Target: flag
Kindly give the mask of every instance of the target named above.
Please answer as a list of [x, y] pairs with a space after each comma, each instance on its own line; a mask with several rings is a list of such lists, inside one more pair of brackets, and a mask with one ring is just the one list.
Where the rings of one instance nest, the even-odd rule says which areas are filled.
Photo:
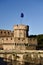
[[21, 12], [21, 18], [25, 17], [24, 16], [23, 12], [22, 14]]

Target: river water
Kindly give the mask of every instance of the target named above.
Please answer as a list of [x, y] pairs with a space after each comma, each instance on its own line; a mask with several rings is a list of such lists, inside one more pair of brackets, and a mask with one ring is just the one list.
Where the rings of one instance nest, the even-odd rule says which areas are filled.
[[43, 65], [41, 64], [34, 64], [26, 62], [25, 63], [16, 61], [12, 61], [9, 63], [6, 64], [9, 65]]
[[36, 65], [34, 64], [30, 64], [26, 62], [24, 64], [24, 62], [12, 61], [9, 63], [6, 64], [9, 65]]
[[11, 60], [10, 62], [5, 61], [4, 62], [2, 58], [0, 58], [0, 65], [43, 65], [43, 64], [38, 64], [34, 63], [34, 64], [26, 62], [14, 61]]

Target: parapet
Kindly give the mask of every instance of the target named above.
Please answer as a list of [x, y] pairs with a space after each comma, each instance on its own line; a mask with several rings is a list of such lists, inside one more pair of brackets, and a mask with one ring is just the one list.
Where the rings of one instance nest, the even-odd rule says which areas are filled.
[[0, 37], [12, 37], [13, 35], [13, 31], [9, 30], [0, 30]]
[[29, 30], [29, 26], [27, 25], [19, 24], [21, 25], [14, 25], [14, 30]]

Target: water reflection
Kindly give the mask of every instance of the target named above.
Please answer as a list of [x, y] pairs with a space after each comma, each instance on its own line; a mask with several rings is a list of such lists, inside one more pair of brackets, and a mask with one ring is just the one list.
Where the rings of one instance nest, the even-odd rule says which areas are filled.
[[13, 61], [7, 64], [8, 65], [43, 65], [41, 64], [37, 64], [27, 63], [29, 62], [22, 63], [17, 61]]
[[8, 65], [25, 65], [25, 64], [18, 61], [12, 61], [8, 63], [6, 64]]
[[13, 61], [11, 60], [10, 62], [4, 61], [3, 58], [0, 58], [0, 65], [43, 65], [43, 64], [34, 64], [26, 62], [24, 63], [25, 62]]

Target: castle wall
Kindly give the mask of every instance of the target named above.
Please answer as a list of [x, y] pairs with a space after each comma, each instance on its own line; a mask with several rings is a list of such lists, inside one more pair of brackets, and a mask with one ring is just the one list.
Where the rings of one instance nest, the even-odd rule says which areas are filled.
[[14, 49], [14, 38], [12, 37], [1, 37], [0, 40], [0, 46], [1, 44], [4, 50]]
[[[24, 25], [20, 24], [22, 25], [15, 25], [14, 28], [14, 40], [16, 44], [15, 48], [16, 46], [16, 49], [23, 49], [21, 48], [26, 49], [36, 49], [37, 41], [37, 39], [33, 38], [28, 38], [28, 34], [29, 26]], [[19, 46], [17, 45], [20, 44]], [[31, 46], [29, 46], [30, 44]], [[21, 46], [21, 44], [22, 44], [22, 45]], [[26, 45], [27, 45], [27, 46], [26, 47]], [[33, 45], [34, 46], [32, 46], [32, 45]]]
[[0, 30], [0, 45], [1, 45], [0, 49], [1, 47], [5, 50], [16, 49], [22, 50], [25, 49], [23, 50], [28, 49], [36, 49], [37, 41], [37, 39], [35, 38], [29, 38], [28, 34], [29, 28], [29, 26], [20, 24], [21, 25], [16, 25], [14, 26], [14, 30], [13, 31], [7, 30]]
[[0, 30], [0, 37], [9, 37], [13, 36], [13, 31], [9, 30]]

